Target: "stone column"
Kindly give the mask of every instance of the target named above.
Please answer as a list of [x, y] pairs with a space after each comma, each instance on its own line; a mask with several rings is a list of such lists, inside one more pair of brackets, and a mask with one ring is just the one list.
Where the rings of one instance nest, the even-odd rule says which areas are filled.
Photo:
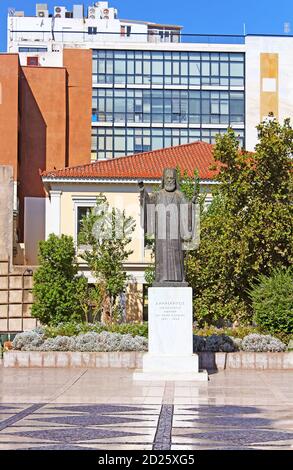
[[9, 258], [11, 264], [13, 260], [13, 209], [14, 195], [13, 168], [10, 166], [0, 166], [0, 260], [6, 260]]
[[49, 198], [46, 199], [46, 240], [50, 234], [53, 233], [59, 237], [61, 233], [61, 199], [62, 191], [56, 191], [50, 191]]

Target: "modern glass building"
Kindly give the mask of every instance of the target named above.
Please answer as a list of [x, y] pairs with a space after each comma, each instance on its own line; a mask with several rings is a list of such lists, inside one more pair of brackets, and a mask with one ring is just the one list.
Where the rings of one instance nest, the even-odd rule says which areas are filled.
[[92, 159], [103, 159], [156, 149], [200, 140], [213, 143], [216, 134], [225, 132], [231, 125], [239, 137], [240, 144], [244, 146], [245, 96], [245, 54], [237, 52], [210, 52], [135, 50], [125, 50], [93, 49], [93, 60]]

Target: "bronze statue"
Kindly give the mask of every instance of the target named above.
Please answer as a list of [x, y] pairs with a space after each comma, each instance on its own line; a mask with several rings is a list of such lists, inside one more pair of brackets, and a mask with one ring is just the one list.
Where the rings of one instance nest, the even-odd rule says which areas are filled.
[[166, 168], [163, 173], [161, 190], [149, 193], [145, 190], [143, 182], [139, 182], [140, 198], [142, 210], [142, 223], [146, 234], [155, 238], [155, 279], [154, 286], [187, 286], [184, 269], [184, 250], [189, 249], [190, 245], [189, 243], [194, 238], [195, 218], [195, 207], [196, 197], [189, 203], [179, 188], [176, 169], [170, 169]]

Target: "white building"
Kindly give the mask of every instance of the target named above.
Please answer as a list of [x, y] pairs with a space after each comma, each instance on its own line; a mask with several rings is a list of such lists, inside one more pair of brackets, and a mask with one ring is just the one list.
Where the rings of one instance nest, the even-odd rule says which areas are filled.
[[148, 22], [119, 19], [116, 8], [109, 7], [108, 2], [98, 2], [85, 12], [82, 5], [74, 5], [72, 11], [66, 11], [66, 7], [56, 6], [51, 13], [45, 4], [37, 4], [35, 17], [28, 17], [22, 12], [10, 11], [8, 18], [8, 52], [19, 52], [22, 65], [63, 66], [63, 48], [84, 48], [93, 50], [92, 87], [92, 160], [110, 158], [199, 140], [214, 143], [216, 134], [225, 132], [228, 126], [234, 127], [241, 144], [252, 151], [257, 141], [256, 125], [271, 113], [281, 121], [285, 118], [293, 116], [293, 92], [291, 84], [293, 77], [293, 37], [260, 35], [233, 36], [183, 35], [181, 26], [163, 25]]
[[[73, 5], [72, 11], [67, 11], [65, 6], [55, 6], [53, 11], [49, 12], [47, 4], [36, 4], [36, 15], [32, 17], [26, 16], [24, 11], [9, 10], [8, 23], [7, 51], [12, 53], [19, 52], [22, 65], [31, 64], [29, 58], [37, 53], [41, 59], [40, 65], [50, 65], [55, 62], [50, 53], [56, 57], [63, 48], [74, 47], [91, 48], [98, 47], [105, 43], [128, 43], [161, 42], [179, 42], [181, 27], [169, 25], [159, 25], [152, 23], [140, 21], [118, 19], [118, 13], [115, 8], [109, 7], [108, 2], [102, 1], [88, 7], [86, 12], [83, 5]], [[62, 56], [59, 56], [59, 65], [62, 65]]]

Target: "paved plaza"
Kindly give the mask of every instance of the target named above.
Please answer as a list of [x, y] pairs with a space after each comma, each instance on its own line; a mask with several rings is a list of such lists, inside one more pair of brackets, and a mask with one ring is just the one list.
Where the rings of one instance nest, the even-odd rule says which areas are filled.
[[293, 371], [225, 371], [212, 374], [208, 383], [176, 382], [133, 382], [131, 370], [117, 369], [5, 369], [0, 366], [0, 449], [71, 449], [144, 450], [251, 449], [293, 449]]

